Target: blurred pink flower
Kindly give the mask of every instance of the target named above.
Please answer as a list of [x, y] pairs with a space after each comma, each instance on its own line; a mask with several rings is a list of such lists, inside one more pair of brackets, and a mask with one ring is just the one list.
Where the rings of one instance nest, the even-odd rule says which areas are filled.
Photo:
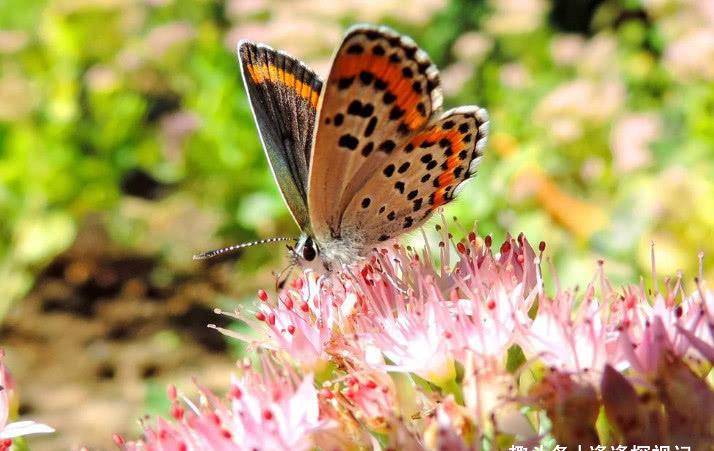
[[580, 35], [564, 34], [562, 35], [556, 35], [551, 42], [550, 47], [551, 57], [556, 64], [562, 66], [572, 66], [576, 64], [582, 53], [585, 45], [585, 40]]
[[666, 48], [664, 56], [664, 66], [683, 82], [699, 80], [708, 81], [714, 80], [714, 27], [703, 28], [692, 29], [682, 36], [673, 42]]
[[162, 116], [160, 124], [160, 132], [163, 143], [163, 151], [168, 160], [175, 162], [179, 161], [181, 156], [182, 146], [187, 137], [201, 127], [201, 120], [195, 113], [188, 111], [178, 111]]
[[615, 79], [596, 81], [581, 78], [560, 85], [542, 98], [536, 107], [533, 115], [536, 122], [549, 129], [555, 137], [567, 142], [580, 138], [583, 125], [601, 125], [618, 112], [624, 103], [625, 97], [625, 91], [621, 81]]
[[247, 450], [262, 449], [296, 451], [312, 449], [315, 445], [311, 435], [332, 426], [319, 418], [318, 395], [311, 375], [300, 378], [288, 368], [279, 368], [268, 358], [262, 358], [262, 374], [245, 364], [242, 369], [242, 376], [233, 379], [227, 399], [221, 399], [200, 385], [201, 401], [198, 406], [184, 398], [184, 404], [179, 401], [174, 388], [169, 387], [169, 396], [172, 402], [172, 422], [159, 418], [154, 426], [144, 424], [144, 436], [142, 440], [126, 443], [120, 436], [115, 440], [127, 450], [197, 451], [210, 449], [217, 450]]
[[268, 9], [269, 3], [265, 0], [227, 0], [225, 8], [227, 16], [236, 19], [242, 19]]
[[485, 21], [485, 27], [490, 33], [497, 34], [515, 34], [532, 32], [544, 24], [544, 18], [548, 10], [548, 3], [543, 0], [490, 0], [489, 3], [493, 10], [493, 14]]
[[88, 69], [84, 76], [87, 86], [94, 91], [110, 91], [118, 86], [119, 80], [115, 70], [107, 66], [101, 65], [94, 65]]
[[461, 90], [467, 82], [471, 79], [474, 74], [474, 68], [472, 64], [467, 62], [457, 62], [444, 68], [440, 74], [441, 86], [446, 96], [456, 96]]
[[334, 43], [340, 39], [342, 31], [338, 24], [330, 22], [321, 22], [314, 17], [307, 15], [305, 11], [294, 11], [295, 5], [291, 3], [284, 3], [286, 9], [279, 8], [267, 22], [247, 22], [238, 24], [227, 33], [224, 39], [225, 44], [230, 51], [235, 51], [237, 43], [242, 39], [247, 39], [265, 43], [283, 51], [310, 64], [316, 59], [327, 57], [331, 54]]
[[528, 87], [532, 81], [530, 74], [524, 65], [520, 63], [510, 63], [508, 64], [504, 64], [500, 69], [500, 80], [503, 85], [509, 88], [516, 89], [522, 89]]
[[187, 22], [172, 22], [155, 27], [151, 30], [146, 38], [144, 43], [148, 57], [155, 59], [159, 59], [174, 47], [185, 43], [193, 39], [196, 33], [193, 25]]
[[29, 41], [29, 37], [26, 32], [17, 30], [4, 30], [0, 29], [0, 54], [10, 54], [15, 53], [23, 49]]
[[10, 399], [14, 392], [15, 388], [15, 383], [3, 361], [4, 359], [4, 351], [0, 350], [0, 449], [5, 450], [9, 448], [14, 438], [27, 435], [41, 433], [50, 433], [55, 430], [47, 425], [27, 420], [8, 423], [10, 404]]
[[458, 60], [470, 63], [476, 65], [480, 64], [493, 46], [493, 39], [483, 33], [475, 32], [467, 32], [458, 37], [452, 47], [452, 51], [454, 55]]
[[8, 71], [0, 77], [0, 121], [18, 121], [24, 119], [33, 112], [39, 103], [39, 96], [35, 83], [20, 74]]
[[649, 147], [652, 142], [658, 139], [661, 134], [662, 123], [658, 116], [652, 113], [629, 113], [620, 118], [613, 127], [610, 140], [613, 162], [615, 169], [623, 173], [630, 172], [650, 163], [653, 158]]
[[606, 33], [601, 33], [596, 35], [585, 43], [581, 54], [576, 66], [578, 73], [584, 76], [597, 77], [610, 77], [616, 80], [621, 77], [617, 64], [612, 63], [617, 59], [618, 43], [615, 37]]

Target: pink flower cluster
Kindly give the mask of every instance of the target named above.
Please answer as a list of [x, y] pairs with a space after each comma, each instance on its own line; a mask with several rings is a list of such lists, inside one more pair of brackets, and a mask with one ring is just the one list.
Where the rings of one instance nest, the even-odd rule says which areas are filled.
[[220, 329], [224, 333], [246, 342], [260, 355], [262, 371], [245, 364], [225, 398], [219, 398], [201, 387], [198, 405], [170, 390], [173, 419], [145, 425], [144, 439], [126, 444], [120, 436], [115, 440], [128, 450], [279, 449], [356, 449], [363, 448], [462, 450], [556, 442], [566, 446], [650, 443], [699, 446], [714, 441], [714, 391], [706, 379], [714, 361], [714, 293], [698, 281], [696, 291], [687, 293], [681, 280], [669, 281], [661, 292], [636, 286], [614, 289], [608, 282], [601, 263], [594, 279], [581, 290], [564, 291], [557, 286], [553, 295], [546, 295], [540, 269], [545, 243], [536, 252], [524, 237], [509, 238], [496, 250], [490, 237], [481, 238], [472, 232], [456, 243], [439, 225], [441, 241], [418, 251], [399, 245], [373, 252], [367, 263], [322, 277], [308, 271], [274, 296], [260, 290], [256, 306], [230, 314], [250, 327], [249, 334]]

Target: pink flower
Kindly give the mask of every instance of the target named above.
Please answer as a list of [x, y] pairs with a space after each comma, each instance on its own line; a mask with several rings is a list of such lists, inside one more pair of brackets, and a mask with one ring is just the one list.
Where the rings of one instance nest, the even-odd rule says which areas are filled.
[[689, 30], [686, 34], [675, 41], [667, 47], [664, 57], [664, 63], [665, 67], [684, 82], [698, 80], [709, 81], [714, 80], [714, 33], [711, 27], [701, 27]]
[[294, 281], [292, 286], [278, 294], [277, 300], [272, 298], [262, 289], [259, 293], [260, 302], [254, 312], [245, 314], [239, 309], [230, 315], [248, 324], [254, 333], [252, 336], [234, 331], [218, 328], [222, 333], [261, 348], [276, 351], [284, 351], [302, 368], [308, 371], [319, 371], [327, 363], [332, 342], [337, 340], [346, 318], [354, 307], [357, 298], [354, 292], [348, 292], [340, 283], [323, 283], [315, 273], [310, 272], [303, 277]]
[[572, 66], [576, 64], [584, 49], [585, 43], [584, 39], [578, 35], [571, 34], [569, 35], [559, 35], [554, 37], [551, 43], [550, 48], [551, 56], [555, 63], [562, 66]]
[[614, 126], [611, 137], [611, 147], [615, 168], [623, 173], [635, 170], [649, 163], [652, 157], [649, 145], [657, 139], [661, 133], [661, 123], [658, 117], [652, 114], [630, 114], [621, 118]]
[[187, 43], [195, 38], [196, 32], [192, 24], [185, 22], [173, 22], [162, 25], [156, 27], [151, 30], [146, 38], [145, 44], [147, 55], [154, 59], [161, 58], [172, 49], [178, 46]]
[[388, 374], [377, 370], [363, 371], [351, 371], [349, 376], [343, 381], [344, 388], [339, 392], [344, 398], [348, 407], [352, 412], [356, 419], [365, 423], [370, 430], [384, 432], [396, 417], [398, 404], [395, 384]]
[[329, 427], [328, 422], [320, 419], [317, 394], [311, 374], [301, 378], [287, 369], [279, 370], [269, 358], [264, 358], [262, 374], [244, 365], [242, 376], [233, 379], [227, 399], [221, 399], [200, 385], [201, 401], [198, 406], [185, 399], [186, 408], [179, 402], [174, 388], [169, 388], [169, 396], [173, 405], [172, 409], [173, 423], [159, 418], [155, 426], [145, 425], [143, 440], [126, 443], [120, 437], [115, 440], [127, 450], [233, 450], [265, 449], [299, 451], [314, 448], [312, 434]]
[[640, 287], [633, 287], [623, 295], [619, 328], [619, 359], [613, 362], [618, 370], [630, 366], [640, 374], [651, 376], [658, 372], [665, 354], [669, 353], [698, 365], [702, 359], [711, 360], [710, 349], [714, 349], [714, 336], [711, 329], [712, 320], [711, 309], [714, 305], [712, 292], [703, 290], [676, 303], [672, 292], [657, 295], [654, 300], [654, 305], [650, 305]]
[[15, 383], [3, 361], [4, 357], [4, 351], [0, 350], [0, 450], [5, 450], [9, 448], [12, 443], [12, 439], [17, 437], [39, 433], [49, 433], [54, 432], [54, 429], [46, 425], [27, 420], [8, 423], [10, 399], [15, 389]]
[[533, 250], [524, 238], [505, 240], [498, 259], [493, 257], [490, 247], [477, 240], [475, 234], [471, 234], [466, 242], [457, 243], [455, 251], [446, 246], [447, 237], [440, 243], [441, 273], [436, 273], [430, 253], [420, 256], [397, 247], [395, 253], [382, 253], [372, 267], [362, 285], [367, 313], [354, 318], [356, 331], [366, 345], [375, 347], [391, 364], [383, 367], [395, 370], [413, 372], [435, 384], [446, 384], [455, 377], [454, 361], [464, 362], [467, 349], [479, 355], [501, 355], [512, 342], [513, 322], [516, 316], [525, 316], [530, 302], [526, 298], [536, 284], [536, 271]]
[[589, 286], [584, 297], [577, 305], [575, 294], [568, 292], [560, 292], [552, 299], [541, 298], [538, 307], [538, 312], [532, 323], [519, 326], [519, 336], [517, 340], [523, 349], [527, 358], [538, 358], [548, 365], [566, 373], [585, 373], [593, 371], [598, 378], [608, 359], [608, 355], [614, 347], [614, 340], [602, 318], [603, 309], [600, 303], [593, 298], [594, 288]]

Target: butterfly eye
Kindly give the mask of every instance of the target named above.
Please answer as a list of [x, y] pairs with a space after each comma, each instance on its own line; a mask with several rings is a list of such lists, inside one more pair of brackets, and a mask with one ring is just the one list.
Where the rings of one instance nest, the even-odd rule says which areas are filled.
[[317, 256], [317, 252], [312, 242], [312, 240], [308, 240], [303, 247], [302, 254], [303, 259], [307, 261], [313, 261], [316, 257]]

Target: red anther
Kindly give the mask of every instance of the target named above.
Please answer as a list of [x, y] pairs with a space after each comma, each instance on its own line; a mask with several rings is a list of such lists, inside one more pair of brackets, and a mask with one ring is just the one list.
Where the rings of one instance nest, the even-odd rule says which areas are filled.
[[496, 302], [492, 299], [490, 299], [487, 303], [487, 307], [490, 311], [491, 310], [495, 309], [496, 305]]
[[274, 313], [272, 311], [268, 316], [268, 323], [272, 326], [274, 326], [276, 321], [276, 318]]
[[683, 314], [683, 309], [681, 305], [678, 305], [675, 309], [675, 314], [677, 318], [681, 318]]
[[331, 391], [325, 388], [324, 388], [320, 390], [320, 395], [327, 399], [333, 399], [334, 397], [334, 393]]
[[294, 325], [290, 324], [289, 326], [288, 324], [287, 330], [290, 335], [294, 335], [296, 329]]
[[509, 253], [511, 249], [511, 245], [510, 240], [506, 240], [502, 245], [500, 250], [501, 254], [505, 254]]
[[163, 430], [159, 431], [159, 439], [162, 441], [166, 440], [169, 436], [169, 434], [167, 430], [165, 429], [161, 429]]
[[522, 265], [523, 264], [525, 259], [523, 254], [519, 254], [518, 256], [517, 254], [517, 262]]
[[175, 386], [176, 385], [171, 384], [167, 386], [167, 396], [171, 401], [175, 401], [177, 398], [177, 390]]
[[542, 240], [539, 244], [539, 251], [543, 253], [546, 248], [546, 243], [543, 241]]
[[262, 416], [264, 420], [269, 421], [273, 419], [273, 415], [271, 411], [267, 409], [263, 411]]
[[255, 318], [259, 320], [260, 321], [265, 321], [266, 317], [264, 313], [260, 311], [259, 311], [255, 313]]
[[[126, 443], [125, 440], [122, 435], [116, 433], [112, 435], [112, 439], [117, 446], [122, 446]], [[0, 446], [1, 447], [2, 447], [1, 443]]]
[[183, 418], [185, 411], [183, 407], [177, 403], [173, 403], [170, 410], [170, 414], [174, 419], [179, 420], [183, 419]]
[[238, 387], [234, 385], [233, 387], [232, 385], [230, 392], [230, 396], [234, 399], [241, 399], [242, 395], [242, 390]]
[[453, 335], [451, 332], [447, 331], [445, 331], [444, 334], [443, 334], [446, 339], [450, 339], [454, 336]]
[[219, 417], [213, 412], [208, 412], [207, 415], [210, 421], [211, 421], [216, 425], [220, 425], [221, 423], [221, 421]]
[[471, 231], [473, 232], [469, 232], [468, 237], [469, 242], [474, 243], [476, 242], [476, 236], [475, 232]]
[[294, 305], [291, 297], [289, 296], [287, 296], [284, 300], [284, 305], [288, 310], [292, 310]]
[[372, 389], [376, 388], [377, 386], [376, 382], [375, 382], [372, 380], [368, 380], [365, 385], [367, 388]]
[[491, 235], [487, 235], [484, 240], [484, 243], [487, 248], [490, 248], [492, 244], [492, 239]]
[[222, 436], [227, 439], [231, 439], [232, 437], [232, 436], [231, 432], [225, 429], [222, 429], [221, 432]]
[[466, 249], [465, 245], [463, 243], [459, 242], [458, 244], [457, 242], [457, 251], [462, 254], [465, 253]]
[[304, 284], [304, 282], [302, 278], [298, 278], [293, 281], [293, 286], [296, 290], [300, 290], [303, 288]]
[[258, 298], [263, 302], [267, 302], [268, 298], [268, 295], [266, 291], [262, 289], [259, 289], [258, 292]]
[[187, 451], [187, 445], [183, 442], [179, 442], [178, 445], [178, 451]]
[[309, 312], [309, 305], [305, 302], [303, 302], [300, 307], [301, 310], [306, 313]]
[[634, 295], [628, 294], [625, 299], [625, 305], [627, 309], [631, 309], [635, 307], [637, 303], [637, 299]]

